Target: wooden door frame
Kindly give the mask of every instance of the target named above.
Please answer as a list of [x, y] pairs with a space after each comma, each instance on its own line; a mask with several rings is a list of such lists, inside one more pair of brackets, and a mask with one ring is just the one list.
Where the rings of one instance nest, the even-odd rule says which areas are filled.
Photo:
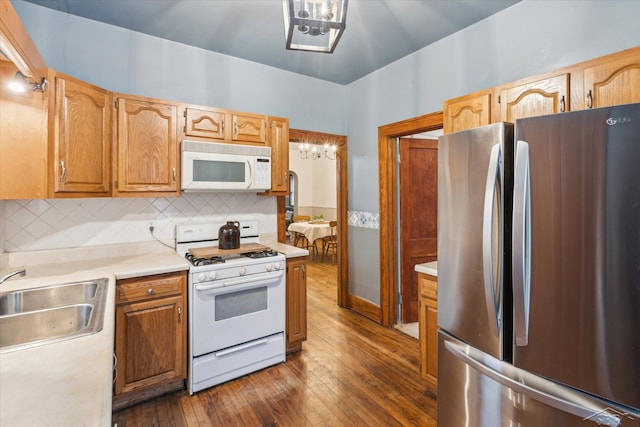
[[[349, 282], [348, 259], [347, 209], [348, 203], [347, 180], [347, 136], [295, 129], [289, 129], [289, 142], [317, 144], [333, 144], [337, 146], [336, 157], [336, 178], [337, 206], [336, 210], [338, 251], [337, 252], [337, 302], [340, 307], [347, 307], [349, 299], [348, 286]], [[285, 196], [277, 196], [278, 241], [283, 243], [286, 241]]]
[[397, 155], [395, 140], [397, 138], [424, 132], [442, 129], [443, 123], [443, 112], [440, 111], [385, 125], [378, 128], [379, 182], [380, 226], [380, 323], [384, 326], [390, 327], [396, 323], [397, 315], [397, 291], [396, 282], [398, 267], [396, 260], [396, 255], [398, 250], [396, 205], [398, 196], [396, 193], [397, 165], [396, 161]]

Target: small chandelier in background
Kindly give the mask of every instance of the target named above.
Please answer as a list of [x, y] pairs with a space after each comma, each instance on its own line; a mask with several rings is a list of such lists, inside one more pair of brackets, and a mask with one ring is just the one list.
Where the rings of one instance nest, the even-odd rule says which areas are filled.
[[284, 25], [286, 41], [286, 49], [329, 53], [333, 52], [346, 27], [346, 16], [348, 0], [283, 0]]
[[314, 159], [312, 160], [323, 158], [330, 160], [335, 160], [336, 156], [337, 146], [335, 145], [325, 144], [321, 146], [316, 144], [302, 143], [304, 144], [299, 144], [299, 149], [300, 155], [302, 159]]

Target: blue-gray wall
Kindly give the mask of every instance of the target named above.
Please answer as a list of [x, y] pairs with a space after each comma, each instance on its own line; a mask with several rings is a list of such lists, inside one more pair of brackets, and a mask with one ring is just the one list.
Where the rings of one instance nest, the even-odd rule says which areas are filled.
[[[479, 23], [469, 27], [346, 86], [337, 85], [84, 19], [71, 16], [20, 1], [14, 0], [15, 8], [49, 66], [113, 91], [259, 113], [289, 117], [291, 127], [347, 135], [349, 142], [348, 210], [375, 214], [379, 212], [377, 133], [378, 126], [441, 110], [443, 100], [635, 46], [640, 44], [640, 2], [635, 0], [611, 1], [553, 1], [525, 0]], [[350, 289], [353, 294], [379, 304], [378, 229], [351, 226], [349, 230], [350, 245], [349, 249]]]

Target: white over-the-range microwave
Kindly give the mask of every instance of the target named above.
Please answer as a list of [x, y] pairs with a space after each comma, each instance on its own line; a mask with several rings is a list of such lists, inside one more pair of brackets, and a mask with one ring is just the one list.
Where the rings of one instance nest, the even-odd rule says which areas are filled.
[[271, 147], [265, 147], [182, 140], [182, 190], [188, 192], [219, 191], [262, 191], [269, 190], [271, 186]]

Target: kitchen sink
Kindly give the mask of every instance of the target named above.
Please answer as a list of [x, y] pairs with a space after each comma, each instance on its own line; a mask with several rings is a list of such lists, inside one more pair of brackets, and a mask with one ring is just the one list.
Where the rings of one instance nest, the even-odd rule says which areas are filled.
[[94, 301], [98, 292], [98, 281], [88, 281], [84, 282], [70, 283], [11, 292], [0, 296], [0, 316], [61, 306]]
[[10, 292], [0, 296], [0, 353], [52, 343], [95, 333], [102, 330], [107, 293], [108, 278], [96, 280], [61, 284], [25, 290]]

